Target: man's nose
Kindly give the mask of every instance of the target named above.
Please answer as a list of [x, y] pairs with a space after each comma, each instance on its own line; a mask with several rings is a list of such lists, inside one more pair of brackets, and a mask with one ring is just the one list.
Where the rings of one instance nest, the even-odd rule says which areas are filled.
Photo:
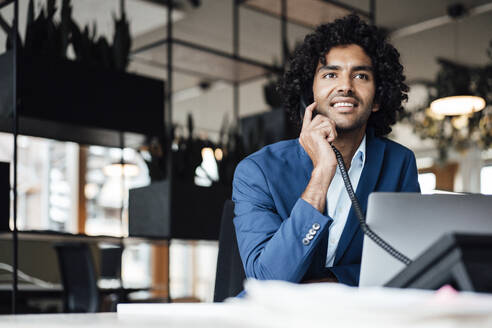
[[352, 94], [353, 92], [353, 88], [352, 79], [348, 76], [344, 75], [340, 77], [339, 81], [338, 90], [336, 90], [340, 93], [345, 94]]

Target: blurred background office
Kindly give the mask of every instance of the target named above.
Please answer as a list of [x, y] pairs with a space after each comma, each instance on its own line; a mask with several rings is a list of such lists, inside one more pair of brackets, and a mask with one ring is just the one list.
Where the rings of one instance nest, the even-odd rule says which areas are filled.
[[[229, 197], [234, 167], [241, 158], [267, 144], [283, 139], [296, 137], [295, 128], [290, 124], [273, 87], [291, 52], [315, 26], [354, 11], [365, 19], [385, 28], [392, 42], [400, 52], [410, 90], [407, 111], [388, 136], [415, 151], [422, 192], [449, 191], [492, 194], [492, 2], [485, 0], [450, 1], [360, 0], [325, 1], [321, 0], [175, 0], [171, 16], [165, 0], [107, 0], [37, 1], [19, 0], [19, 67], [44, 67], [38, 74], [44, 78], [28, 82], [31, 71], [20, 69], [20, 134], [17, 140], [17, 226], [21, 233], [19, 243], [19, 269], [29, 277], [21, 282], [37, 285], [35, 278], [54, 285], [62, 283], [52, 242], [76, 239], [91, 244], [97, 276], [102, 279], [104, 250], [117, 246], [124, 248], [112, 283], [130, 290], [129, 299], [160, 301], [211, 301], [213, 297], [221, 206], [215, 206], [215, 212], [206, 210], [206, 204], [221, 204]], [[4, 92], [0, 138], [0, 161], [9, 162], [12, 182], [14, 148], [11, 111]], [[1, 0], [0, 52], [6, 59], [12, 52], [13, 5]], [[12, 240], [6, 228], [0, 235], [1, 284], [11, 283], [9, 272], [12, 261]], [[61, 297], [49, 295], [26, 301], [25, 312], [61, 311]], [[444, 112], [432, 102], [449, 96], [472, 96], [459, 105], [457, 113]], [[11, 62], [3, 60], [2, 86], [12, 85]], [[79, 87], [74, 96], [59, 88], [76, 80]], [[102, 107], [74, 104], [84, 98], [96, 99], [87, 104], [104, 103]], [[131, 209], [132, 196], [150, 210]], [[90, 88], [99, 75], [109, 79], [98, 88]], [[8, 313], [10, 298], [2, 297], [1, 313]], [[148, 231], [131, 228], [144, 217]], [[67, 61], [81, 66], [64, 69], [54, 63]], [[43, 95], [29, 99], [31, 89], [43, 90]], [[13, 209], [9, 210], [8, 228], [13, 228]], [[156, 190], [165, 190], [152, 202]], [[141, 93], [143, 83], [152, 86]], [[187, 207], [196, 207], [195, 212], [185, 211]], [[162, 222], [169, 225], [159, 233]], [[129, 84], [114, 84], [127, 79]]]

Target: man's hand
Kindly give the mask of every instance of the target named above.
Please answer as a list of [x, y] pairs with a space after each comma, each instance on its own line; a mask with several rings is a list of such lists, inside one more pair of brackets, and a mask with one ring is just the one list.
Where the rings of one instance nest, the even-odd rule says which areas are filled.
[[336, 139], [337, 135], [335, 122], [325, 116], [318, 115], [313, 118], [313, 112], [316, 107], [316, 101], [306, 108], [299, 140], [301, 145], [313, 162], [313, 169], [309, 183], [301, 197], [322, 213], [324, 212], [326, 203], [326, 193], [336, 171], [337, 163], [336, 157], [331, 147], [330, 143]]
[[306, 108], [301, 131], [299, 139], [301, 144], [311, 159], [315, 169], [322, 167], [328, 170], [331, 168], [336, 168], [337, 162], [336, 157], [331, 147], [330, 143], [336, 139], [337, 135], [335, 122], [323, 115], [316, 115], [313, 120], [313, 112], [316, 107], [316, 101]]

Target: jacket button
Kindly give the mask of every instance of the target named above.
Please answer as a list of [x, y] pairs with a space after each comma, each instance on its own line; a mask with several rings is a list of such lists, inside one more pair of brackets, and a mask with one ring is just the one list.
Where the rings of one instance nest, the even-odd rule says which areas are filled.
[[310, 235], [314, 235], [318, 232], [316, 230], [312, 229], [310, 229], [309, 232]]
[[320, 224], [319, 223], [315, 223], [312, 225], [312, 229], [317, 230], [321, 229], [320, 228]]
[[306, 238], [303, 238], [302, 242], [304, 245], [308, 245], [310, 242], [310, 240]]
[[311, 240], [315, 237], [313, 235], [309, 234], [307, 234], [305, 238], [309, 239], [307, 240]]

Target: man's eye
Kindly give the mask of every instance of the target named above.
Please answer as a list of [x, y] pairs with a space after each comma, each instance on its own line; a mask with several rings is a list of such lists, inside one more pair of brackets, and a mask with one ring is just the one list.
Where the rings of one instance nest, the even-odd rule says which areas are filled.
[[359, 79], [368, 80], [369, 78], [368, 74], [362, 73], [357, 73], [355, 77]]
[[334, 73], [328, 73], [323, 76], [325, 78], [335, 78], [336, 76], [336, 74]]

